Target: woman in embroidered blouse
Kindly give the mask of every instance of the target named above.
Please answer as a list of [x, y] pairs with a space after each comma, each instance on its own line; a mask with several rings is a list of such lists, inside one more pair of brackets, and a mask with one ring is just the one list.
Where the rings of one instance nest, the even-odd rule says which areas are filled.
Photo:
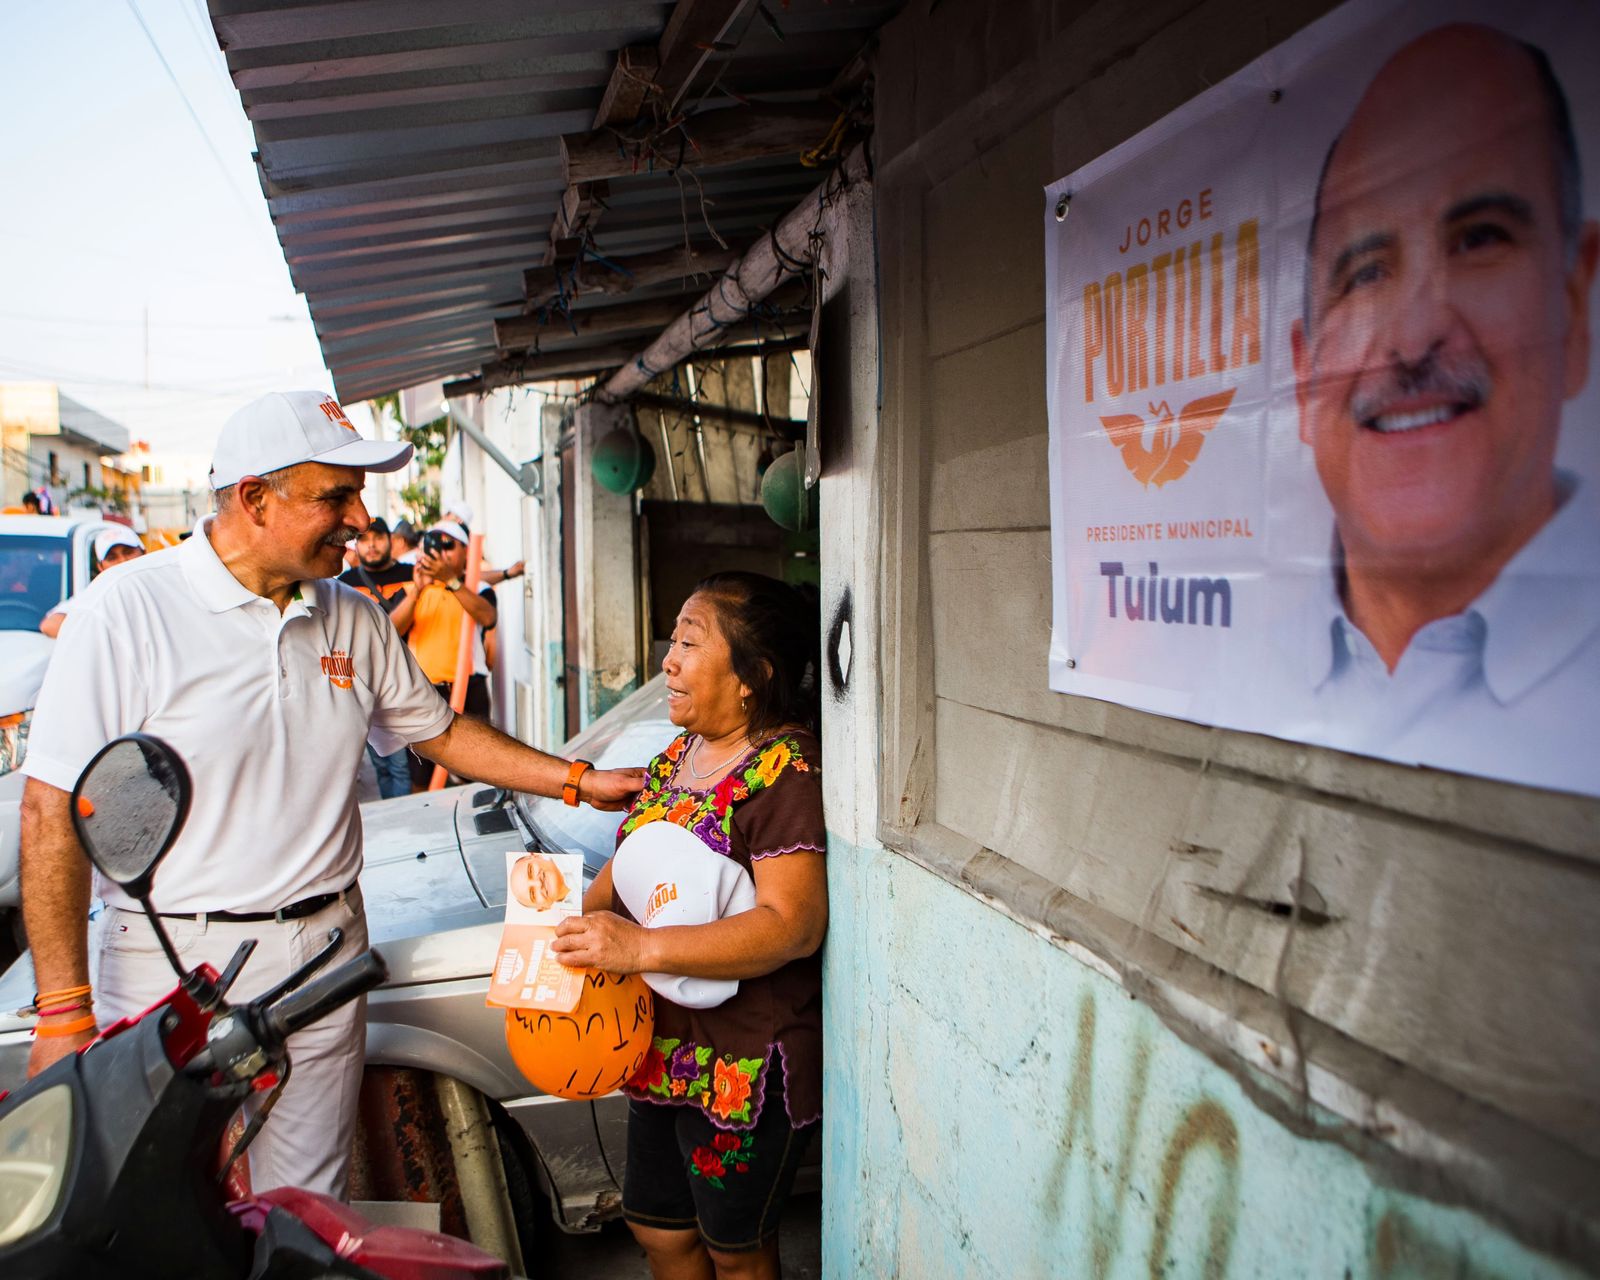
[[686, 1009], [657, 994], [655, 1036], [643, 1070], [625, 1087], [631, 1100], [623, 1211], [658, 1280], [778, 1276], [778, 1215], [821, 1113], [821, 949], [827, 918], [819, 745], [814, 733], [818, 629], [815, 614], [796, 590], [752, 573], [721, 573], [705, 579], [681, 608], [664, 664], [671, 720], [684, 730], [649, 766], [647, 782], [619, 830], [619, 840], [650, 821], [676, 822], [753, 874], [756, 907], [708, 924], [644, 929], [613, 894], [609, 863], [585, 893], [585, 915], [562, 922], [553, 948], [564, 963], [622, 972], [658, 972], [740, 982], [736, 995], [713, 1009]]

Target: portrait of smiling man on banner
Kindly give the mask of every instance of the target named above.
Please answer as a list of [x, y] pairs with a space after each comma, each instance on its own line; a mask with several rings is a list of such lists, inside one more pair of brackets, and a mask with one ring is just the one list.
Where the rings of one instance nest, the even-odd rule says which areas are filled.
[[1052, 604], [1049, 688], [1186, 720], [1535, 787], [1600, 796], [1600, 340], [1595, 297], [1600, 248], [1600, 7], [1588, 0], [1543, 0], [1511, 10], [1490, 0], [1348, 0], [1253, 63], [1044, 188]]
[[1556, 465], [1561, 432], [1595, 432], [1597, 423], [1562, 420], [1564, 410], [1591, 378], [1591, 289], [1600, 252], [1600, 227], [1583, 212], [1580, 154], [1566, 95], [1544, 51], [1487, 27], [1457, 24], [1431, 30], [1400, 49], [1376, 73], [1326, 155], [1317, 186], [1306, 255], [1303, 309], [1291, 332], [1299, 438], [1310, 453], [1335, 519], [1333, 562], [1300, 635], [1307, 738], [1347, 749], [1489, 774], [1500, 774], [1509, 743], [1538, 757], [1530, 782], [1594, 791], [1594, 725], [1600, 712], [1600, 508], [1594, 487]]

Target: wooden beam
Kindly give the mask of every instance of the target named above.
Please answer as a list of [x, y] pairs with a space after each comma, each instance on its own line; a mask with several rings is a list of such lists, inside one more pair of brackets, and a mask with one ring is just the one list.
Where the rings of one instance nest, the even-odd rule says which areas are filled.
[[657, 170], [674, 168], [680, 159], [699, 168], [731, 164], [749, 160], [795, 155], [820, 142], [839, 113], [829, 104], [797, 104], [778, 107], [759, 106], [727, 108], [698, 115], [656, 140], [621, 143], [614, 132], [606, 130], [562, 136], [560, 143], [564, 177], [569, 185], [631, 175], [654, 165]]
[[[479, 375], [447, 383], [443, 392], [447, 398], [487, 394], [493, 390], [535, 381], [545, 381], [606, 373], [632, 361], [637, 353], [637, 343], [620, 343], [611, 345], [512, 357], [485, 364]], [[771, 325], [759, 327], [748, 322], [728, 328], [726, 335], [731, 345], [717, 348], [714, 353], [718, 359], [802, 349], [807, 343], [804, 337], [754, 341], [771, 333]]]
[[566, 291], [567, 296], [585, 296], [595, 294], [622, 295], [637, 289], [703, 275], [720, 274], [739, 256], [735, 250], [698, 245], [687, 249], [680, 247], [619, 259], [616, 264], [624, 271], [615, 271], [598, 262], [586, 261], [578, 264], [576, 273], [554, 266], [535, 267], [524, 272], [524, 287], [528, 309], [545, 306]]
[[625, 127], [632, 124], [642, 113], [647, 98], [654, 90], [659, 64], [657, 50], [649, 46], [627, 46], [619, 50], [617, 61], [594, 119], [593, 128], [597, 130], [607, 127]]
[[566, 238], [577, 235], [609, 195], [609, 184], [604, 181], [573, 185], [566, 190], [556, 214], [557, 224]]
[[528, 350], [543, 341], [560, 341], [577, 337], [589, 337], [665, 326], [679, 315], [699, 294], [688, 294], [661, 299], [655, 299], [573, 312], [569, 322], [566, 316], [553, 315], [545, 322], [532, 315], [495, 320], [495, 345], [503, 352]]
[[743, 20], [748, 20], [755, 8], [755, 0], [680, 0], [674, 7], [658, 47], [659, 69], [655, 78], [660, 94], [663, 117], [669, 116], [689, 93], [701, 71], [713, 58], [731, 53]]
[[[746, 321], [755, 305], [802, 275], [819, 252], [826, 252], [827, 237], [837, 216], [834, 209], [850, 185], [870, 182], [865, 147], [860, 145], [848, 154], [843, 165], [783, 218], [769, 235], [757, 241], [694, 306], [686, 310], [648, 347], [606, 381], [597, 394], [603, 401], [617, 402], [642, 389], [651, 380], [704, 348], [723, 344], [725, 330]], [[822, 220], [824, 235], [821, 246], [812, 236]]]
[[[597, 131], [631, 125], [642, 112], [647, 97], [654, 88], [653, 82], [658, 66], [657, 51], [649, 46], [629, 46], [620, 50], [612, 75], [595, 115], [592, 128]], [[544, 262], [551, 265], [576, 255], [584, 231], [593, 227], [603, 210], [603, 202], [607, 196], [606, 184], [602, 182], [569, 184], [554, 216]]]
[[445, 385], [444, 393], [447, 398], [459, 395], [483, 394], [496, 389], [531, 382], [596, 374], [616, 367], [634, 354], [635, 347], [625, 343], [604, 346], [507, 358], [485, 364], [478, 376]]
[[[807, 422], [783, 417], [765, 417], [759, 412], [693, 400], [638, 391], [631, 398], [631, 403], [641, 408], [654, 408], [664, 412], [697, 416], [721, 421], [730, 425], [768, 429], [785, 439], [796, 440], [804, 436]], [[725, 357], [728, 353], [718, 352], [719, 359]]]

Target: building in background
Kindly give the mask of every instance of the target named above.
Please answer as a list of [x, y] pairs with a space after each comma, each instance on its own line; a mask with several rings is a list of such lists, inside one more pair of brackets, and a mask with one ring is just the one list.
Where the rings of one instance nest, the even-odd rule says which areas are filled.
[[0, 446], [3, 450], [3, 466], [0, 470], [0, 506], [17, 506], [24, 492], [47, 492], [57, 512], [73, 507], [105, 511], [130, 518], [137, 507], [142, 476], [121, 460], [130, 448], [130, 434], [124, 426], [59, 392], [54, 383], [23, 382], [0, 384]]

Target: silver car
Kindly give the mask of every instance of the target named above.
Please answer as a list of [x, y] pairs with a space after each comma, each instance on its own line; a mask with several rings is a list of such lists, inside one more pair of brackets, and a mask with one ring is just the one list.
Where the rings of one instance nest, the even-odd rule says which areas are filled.
[[[626, 1099], [617, 1094], [592, 1104], [537, 1094], [512, 1064], [504, 1038], [504, 1011], [484, 1005], [504, 909], [506, 850], [524, 848], [583, 854], [587, 881], [611, 854], [619, 815], [474, 785], [364, 804], [365, 864], [362, 879], [372, 943], [389, 962], [389, 981], [368, 998], [367, 1072], [355, 1179], [360, 1197], [383, 1200], [445, 1200], [454, 1176], [428, 1172], [449, 1159], [449, 1151], [417, 1152], [440, 1127], [413, 1113], [415, 1100], [433, 1093], [416, 1085], [432, 1076], [459, 1080], [486, 1099], [497, 1137], [511, 1209], [526, 1236], [538, 1211], [534, 1190], [547, 1195], [557, 1224], [569, 1231], [593, 1230], [618, 1211], [626, 1122]], [[642, 765], [678, 732], [667, 716], [664, 678], [657, 676], [568, 743], [563, 753], [606, 767]], [[29, 1047], [29, 1021], [14, 1012], [29, 1003], [35, 990], [30, 958], [25, 954], [0, 980], [0, 1091], [23, 1079]]]

